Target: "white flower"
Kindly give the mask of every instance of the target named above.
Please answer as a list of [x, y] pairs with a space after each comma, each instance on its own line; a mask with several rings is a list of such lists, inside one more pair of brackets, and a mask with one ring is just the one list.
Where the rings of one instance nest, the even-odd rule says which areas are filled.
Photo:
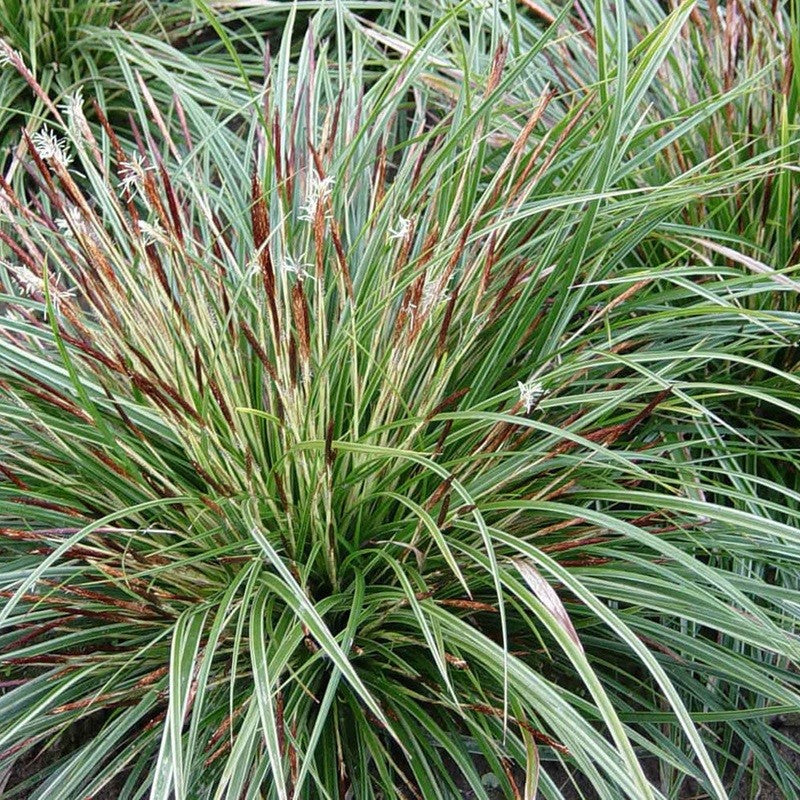
[[[5, 267], [12, 273], [23, 293], [28, 296], [45, 295], [45, 284], [43, 279], [26, 266], [4, 263]], [[74, 294], [75, 289], [67, 291], [61, 289], [52, 281], [49, 286], [50, 299], [57, 312], [63, 301]]]
[[544, 389], [541, 383], [533, 380], [530, 380], [525, 383], [518, 381], [518, 387], [520, 394], [520, 401], [525, 407], [525, 414], [530, 413], [531, 409], [536, 405], [544, 393]]
[[280, 264], [285, 272], [295, 274], [299, 280], [303, 280], [307, 278], [315, 280], [313, 276], [308, 272], [306, 268], [312, 268], [311, 264], [304, 262], [289, 255], [288, 254]]
[[149, 223], [140, 219], [138, 221], [138, 227], [141, 238], [144, 245], [150, 245], [159, 242], [166, 242], [166, 237], [163, 228], [157, 223]]
[[60, 107], [67, 117], [70, 130], [75, 137], [82, 135], [88, 130], [88, 123], [84, 114], [83, 107], [84, 101], [82, 87], [78, 87], [72, 94], [65, 95], [64, 102]]
[[39, 156], [44, 160], [52, 160], [66, 167], [72, 160], [72, 156], [66, 150], [66, 144], [64, 139], [60, 138], [47, 126], [43, 126], [41, 130], [34, 134], [31, 138], [34, 148]]
[[73, 296], [76, 292], [76, 288], [68, 290], [63, 290], [55, 286], [51, 285], [50, 294], [50, 298], [57, 314], [60, 312], [61, 305], [63, 301]]
[[407, 237], [412, 227], [412, 219], [400, 216], [398, 218], [398, 223], [396, 227], [390, 227], [388, 231], [389, 238], [403, 240]]
[[446, 296], [445, 288], [440, 286], [438, 280], [426, 280], [422, 292], [420, 303], [420, 312], [424, 314], [444, 300]]
[[144, 158], [140, 153], [135, 152], [130, 159], [120, 162], [118, 172], [120, 180], [119, 187], [122, 192], [130, 197], [135, 189], [139, 188], [144, 178], [145, 172], [152, 171], [153, 167], [144, 165]]
[[83, 114], [83, 91], [82, 87], [78, 87], [72, 94], [65, 95], [64, 102], [60, 107], [63, 112], [70, 118], [80, 118]]
[[0, 67], [9, 65], [13, 65], [16, 67], [19, 65], [24, 64], [23, 58], [19, 50], [14, 50], [5, 40], [0, 39]]
[[324, 205], [330, 197], [335, 181], [333, 177], [329, 176], [321, 179], [315, 171], [311, 171], [309, 175], [309, 180], [304, 202], [301, 207], [300, 219], [307, 221], [312, 221], [316, 218], [317, 211], [320, 205]]
[[69, 206], [65, 210], [66, 218], [59, 218], [55, 220], [57, 226], [63, 235], [69, 237], [73, 237], [75, 232], [83, 234], [89, 234], [89, 229], [87, 224], [84, 220], [81, 212], [79, 208], [75, 206]]
[[424, 317], [430, 311], [444, 300], [447, 295], [445, 288], [441, 286], [438, 279], [427, 279], [423, 285], [421, 294], [419, 304], [411, 303], [408, 304], [408, 310], [412, 321], [417, 313]]
[[11, 271], [18, 283], [23, 294], [30, 296], [35, 294], [44, 292], [44, 283], [42, 278], [37, 275], [26, 266], [6, 264], [5, 266]]

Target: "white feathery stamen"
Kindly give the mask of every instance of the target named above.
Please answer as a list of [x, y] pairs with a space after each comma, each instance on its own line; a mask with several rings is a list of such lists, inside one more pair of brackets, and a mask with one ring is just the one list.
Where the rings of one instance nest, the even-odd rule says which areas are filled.
[[446, 294], [443, 288], [439, 286], [439, 281], [431, 279], [426, 281], [423, 287], [420, 303], [420, 313], [425, 314], [445, 299]]
[[520, 401], [524, 406], [527, 415], [538, 402], [544, 393], [544, 389], [541, 383], [532, 379], [524, 383], [520, 381], [517, 382], [520, 395]]
[[[9, 264], [4, 262], [4, 266], [11, 272], [24, 295], [32, 297], [36, 295], [45, 296], [45, 284], [43, 279], [26, 266]], [[50, 300], [58, 313], [62, 302], [74, 294], [75, 289], [63, 290], [52, 281], [49, 286]]]
[[21, 65], [24, 66], [24, 61], [21, 52], [12, 48], [5, 40], [0, 39], [0, 67], [11, 65], [17, 67]]
[[64, 100], [60, 108], [67, 116], [71, 122], [79, 122], [83, 116], [83, 91], [82, 87], [78, 87], [72, 94], [65, 95]]
[[58, 163], [65, 167], [72, 161], [72, 156], [66, 151], [66, 143], [64, 139], [59, 137], [47, 126], [43, 126], [41, 130], [34, 134], [31, 138], [32, 143], [37, 154], [44, 160], [50, 160]]
[[300, 220], [313, 221], [315, 218], [319, 207], [329, 200], [335, 182], [333, 177], [329, 176], [321, 179], [316, 172], [312, 171], [309, 175], [308, 184], [304, 202], [301, 207]]
[[130, 158], [124, 161], [120, 162], [118, 173], [120, 180], [119, 189], [130, 198], [134, 189], [139, 189], [144, 178], [145, 172], [154, 170], [152, 166], [145, 166], [143, 157], [140, 153], [136, 152]]
[[399, 215], [396, 227], [389, 227], [388, 234], [390, 239], [395, 239], [404, 240], [408, 235], [411, 230], [413, 221], [412, 218], [407, 218]]
[[6, 264], [5, 266], [9, 269], [14, 276], [24, 294], [30, 296], [44, 293], [44, 284], [43, 279], [38, 276], [28, 267], [21, 265], [16, 265]]
[[299, 280], [303, 280], [307, 278], [312, 280], [316, 280], [307, 270], [306, 268], [313, 268], [311, 264], [304, 262], [289, 255], [287, 255], [280, 264], [285, 272], [295, 274]]
[[63, 235], [74, 239], [74, 233], [85, 234], [89, 234], [89, 228], [83, 217], [79, 208], [75, 206], [68, 206], [65, 211], [66, 216], [55, 220], [57, 226]]
[[150, 245], [159, 242], [166, 242], [166, 237], [163, 228], [157, 223], [149, 223], [140, 219], [138, 222], [138, 227], [141, 238], [144, 245]]

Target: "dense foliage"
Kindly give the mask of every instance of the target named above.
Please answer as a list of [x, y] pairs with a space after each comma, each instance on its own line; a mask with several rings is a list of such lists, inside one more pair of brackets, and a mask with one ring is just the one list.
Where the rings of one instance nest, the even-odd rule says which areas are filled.
[[[754, 797], [763, 779], [795, 798], [800, 784], [770, 720], [800, 707], [797, 675], [800, 556], [798, 460], [798, 100], [800, 81], [799, 9], [766, 2], [719, 4], [489, 2], [173, 3], [166, 18], [149, 5], [73, 2], [61, 26], [36, 28], [53, 4], [4, 1], [2, 91], [10, 114], [1, 133], [10, 146], [0, 182], [0, 770], [7, 769], [4, 796], [36, 800], [248, 798], [441, 798], [488, 795], [488, 772], [506, 797], [599, 798]], [[61, 63], [56, 75], [41, 64], [54, 47]]]

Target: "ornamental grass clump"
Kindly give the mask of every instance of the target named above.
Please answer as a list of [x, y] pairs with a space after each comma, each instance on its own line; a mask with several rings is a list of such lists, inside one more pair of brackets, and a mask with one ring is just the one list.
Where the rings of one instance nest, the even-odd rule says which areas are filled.
[[[26, 182], [20, 191], [0, 180], [3, 211], [0, 340], [1, 663], [0, 768], [34, 764], [5, 796], [53, 800], [93, 797], [110, 786], [119, 798], [448, 798], [466, 788], [485, 799], [484, 773], [492, 772], [507, 797], [565, 798], [574, 786], [603, 798], [666, 798], [690, 782], [717, 799], [763, 773], [791, 795], [799, 781], [775, 746], [769, 716], [797, 707], [797, 499], [757, 472], [758, 459], [796, 468], [781, 422], [761, 431], [737, 429], [742, 403], [795, 415], [799, 380], [761, 355], [797, 344], [797, 312], [761, 310], [748, 299], [796, 293], [796, 278], [765, 266], [710, 220], [686, 223], [683, 210], [734, 193], [744, 182], [782, 172], [779, 152], [648, 182], [628, 150], [632, 141], [657, 153], [701, 122], [695, 115], [667, 119], [635, 102], [669, 54], [688, 12], [683, 7], [637, 48], [638, 71], [617, 70], [614, 94], [563, 94], [551, 88], [527, 102], [508, 103], [513, 83], [554, 33], [514, 57], [501, 40], [476, 85], [456, 102], [436, 92], [415, 53], [366, 83], [358, 33], [348, 60], [335, 59], [308, 34], [295, 70], [288, 45], [271, 59], [240, 150], [200, 124], [188, 102], [161, 109], [144, 86], [127, 145], [97, 106], [98, 126], [81, 123], [76, 104], [64, 129], [44, 130], [25, 141]], [[73, 749], [49, 760], [42, 754], [76, 728], [84, 732]], [[418, 47], [434, 51], [442, 28], [434, 28]], [[769, 376], [759, 387], [747, 383], [754, 368]]]

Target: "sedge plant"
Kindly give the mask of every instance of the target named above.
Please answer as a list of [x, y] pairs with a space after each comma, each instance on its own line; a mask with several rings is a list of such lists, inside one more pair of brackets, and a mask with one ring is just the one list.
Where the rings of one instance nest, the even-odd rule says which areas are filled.
[[[712, 217], [686, 221], [683, 210], [727, 198], [754, 180], [784, 173], [780, 149], [704, 161], [657, 183], [631, 155], [631, 142], [657, 156], [707, 119], [695, 108], [660, 121], [639, 103], [680, 37], [690, 6], [666, 16], [637, 49], [630, 72], [622, 34], [610, 91], [545, 89], [527, 100], [514, 96], [521, 74], [556, 42], [554, 24], [522, 53], [500, 37], [488, 60], [475, 59], [473, 88], [453, 98], [426, 69], [453, 19], [434, 24], [401, 59], [365, 80], [371, 38], [336, 10], [346, 56], [307, 34], [300, 54], [292, 52], [292, 19], [259, 89], [239, 111], [248, 121], [239, 148], [190, 103], [161, 109], [144, 87], [125, 137], [98, 111], [98, 129], [73, 102], [63, 125], [25, 138], [26, 179], [21, 189], [2, 181], [0, 364], [0, 662], [0, 767], [12, 770], [5, 796], [53, 800], [93, 797], [110, 787], [121, 800], [385, 798], [487, 797], [487, 769], [508, 797], [668, 798], [689, 787], [719, 800], [768, 778], [791, 798], [800, 782], [777, 748], [771, 716], [797, 709], [798, 493], [774, 479], [798, 468], [785, 420], [797, 417], [798, 376], [771, 355], [797, 345], [796, 275], [745, 255]], [[55, 759], [42, 755], [82, 724], [90, 732]], [[774, 410], [757, 429], [743, 423], [743, 405]], [[749, 88], [710, 98], [708, 115]], [[14, 766], [38, 763], [30, 777], [14, 780]]]

